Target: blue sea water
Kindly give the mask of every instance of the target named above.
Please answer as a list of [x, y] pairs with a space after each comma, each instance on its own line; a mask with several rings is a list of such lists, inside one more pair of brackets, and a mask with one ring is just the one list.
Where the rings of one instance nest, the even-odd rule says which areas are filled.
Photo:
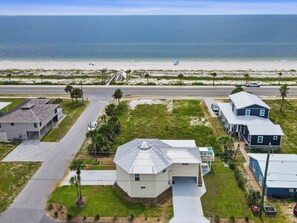
[[278, 60], [297, 59], [297, 15], [245, 15], [231, 16], [224, 15], [220, 16], [0, 16], [0, 59], [21, 60], [33, 59], [44, 60], [81, 60], [88, 59], [121, 60], [132, 59], [136, 60], [155, 59], [180, 59], [197, 60], [202, 59], [209, 60], [224, 59], [247, 60], [269, 59]]

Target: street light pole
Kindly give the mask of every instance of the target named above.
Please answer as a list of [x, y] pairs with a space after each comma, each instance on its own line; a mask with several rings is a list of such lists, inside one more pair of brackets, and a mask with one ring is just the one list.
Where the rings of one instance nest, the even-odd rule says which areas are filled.
[[267, 157], [266, 162], [265, 171], [262, 187], [262, 192], [261, 203], [260, 212], [260, 216], [262, 219], [262, 214], [264, 206], [264, 199], [266, 187], [266, 183], [267, 179], [268, 170], [270, 155], [271, 143], [269, 143], [269, 145]]
[[82, 101], [84, 101], [83, 94], [82, 81], [80, 82], [81, 86], [81, 91], [82, 97]]

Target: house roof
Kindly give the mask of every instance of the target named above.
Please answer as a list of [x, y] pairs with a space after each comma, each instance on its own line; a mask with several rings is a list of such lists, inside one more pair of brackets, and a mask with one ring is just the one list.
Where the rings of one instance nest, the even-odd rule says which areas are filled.
[[114, 162], [125, 171], [130, 174], [157, 174], [171, 165], [175, 163], [201, 163], [201, 159], [199, 149], [195, 147], [173, 147], [169, 145], [161, 140], [157, 139], [135, 139], [121, 146], [119, 146], [115, 155]]
[[241, 92], [229, 95], [230, 100], [232, 101], [237, 109], [239, 109], [247, 107], [254, 105], [258, 105], [265, 108], [270, 109], [270, 107], [257, 96], [243, 91]]
[[45, 104], [49, 101], [46, 99], [33, 99], [24, 105], [20, 108], [1, 117], [0, 119], [0, 123], [38, 123], [43, 121], [49, 115], [54, 112], [57, 107], [60, 105], [56, 104]]
[[[297, 188], [297, 176], [296, 172], [297, 168], [297, 154], [271, 154], [270, 156], [268, 169], [267, 182], [267, 187], [272, 188]], [[250, 153], [249, 156], [254, 159], [258, 161], [261, 171], [264, 177], [267, 155], [268, 154], [256, 154]]]
[[230, 125], [246, 125], [248, 128], [251, 135], [284, 135], [284, 134], [280, 126], [281, 125], [276, 125], [266, 118], [262, 118], [257, 116], [236, 116], [232, 110], [232, 106], [231, 103], [218, 103], [218, 107], [222, 112]]

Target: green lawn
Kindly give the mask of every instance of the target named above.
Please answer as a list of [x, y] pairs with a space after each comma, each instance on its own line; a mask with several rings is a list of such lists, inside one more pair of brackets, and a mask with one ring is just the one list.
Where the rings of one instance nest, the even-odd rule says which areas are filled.
[[4, 112], [8, 112], [12, 110], [12, 109], [26, 101], [28, 99], [22, 98], [0, 98], [0, 102], [10, 102], [12, 103], [2, 109], [1, 111]]
[[22, 162], [14, 163], [6, 163], [0, 162], [0, 168], [1, 172], [0, 177], [0, 212], [4, 211], [12, 202], [38, 169], [40, 165], [39, 163], [26, 163]]
[[88, 101], [80, 102], [82, 101], [76, 102], [71, 102], [71, 100], [64, 100], [61, 102], [61, 106], [63, 109], [64, 114], [66, 115], [60, 123], [45, 136], [43, 137], [42, 141], [51, 142], [57, 142], [61, 140], [67, 133], [83, 112], [85, 110], [89, 103]]
[[129, 110], [127, 102], [122, 102], [120, 107], [119, 118], [122, 127], [121, 132], [116, 138], [113, 148], [115, 151], [118, 146], [128, 142], [136, 138], [148, 138], [171, 139], [195, 139], [197, 146], [213, 146], [216, 150], [218, 147], [212, 128], [208, 126], [200, 105], [200, 100], [173, 100], [173, 110], [169, 112], [166, 104], [146, 105], [139, 105], [133, 110]]
[[7, 155], [15, 148], [15, 145], [11, 143], [8, 143], [0, 142], [0, 161]]
[[280, 113], [280, 100], [266, 100], [265, 102], [271, 107], [270, 116], [271, 121], [275, 123], [276, 124], [280, 124], [285, 134], [285, 135], [282, 140], [282, 143], [281, 148], [279, 152], [282, 153], [287, 153], [296, 154], [297, 152], [297, 100], [285, 100], [284, 111]]
[[111, 186], [83, 186], [82, 189], [83, 193], [87, 200], [87, 204], [83, 208], [79, 209], [74, 207], [74, 202], [76, 199], [76, 192], [75, 187], [68, 186], [64, 186], [56, 189], [51, 196], [48, 203], [57, 203], [65, 205], [67, 207], [68, 213], [74, 216], [94, 216], [97, 214], [104, 217], [110, 217], [114, 216], [123, 217], [130, 216], [128, 215], [132, 214], [136, 216], [142, 215], [150, 217], [157, 217], [161, 216], [163, 211], [168, 214], [171, 213], [172, 206], [166, 207], [163, 205], [156, 204], [146, 205], [142, 203], [134, 203], [128, 202], [122, 198], [118, 191]]

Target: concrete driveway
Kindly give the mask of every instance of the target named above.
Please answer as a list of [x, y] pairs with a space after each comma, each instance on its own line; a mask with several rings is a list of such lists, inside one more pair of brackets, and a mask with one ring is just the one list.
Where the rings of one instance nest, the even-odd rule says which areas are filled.
[[204, 101], [207, 106], [209, 112], [212, 118], [213, 117], [218, 117], [213, 111], [211, 107], [211, 105], [214, 103], [218, 103], [212, 98], [205, 98]]
[[200, 198], [205, 192], [205, 187], [198, 187], [196, 183], [194, 178], [186, 177], [180, 177], [174, 179], [175, 182], [172, 187], [173, 191], [173, 199], [174, 217], [170, 221], [170, 223], [209, 223], [209, 220], [203, 216], [203, 212], [201, 203]]
[[[84, 185], [114, 185], [114, 184], [116, 180], [116, 171], [114, 170], [82, 170], [81, 173], [81, 184]], [[69, 185], [70, 185], [69, 181], [71, 177], [75, 175], [76, 173], [75, 171], [71, 171], [67, 176], [68, 177], [64, 178], [60, 185], [60, 186]]]
[[46, 161], [50, 154], [52, 154], [54, 150], [55, 150], [58, 143], [52, 142], [41, 142], [38, 140], [26, 140], [19, 145], [1, 161], [6, 162], [41, 162]]

